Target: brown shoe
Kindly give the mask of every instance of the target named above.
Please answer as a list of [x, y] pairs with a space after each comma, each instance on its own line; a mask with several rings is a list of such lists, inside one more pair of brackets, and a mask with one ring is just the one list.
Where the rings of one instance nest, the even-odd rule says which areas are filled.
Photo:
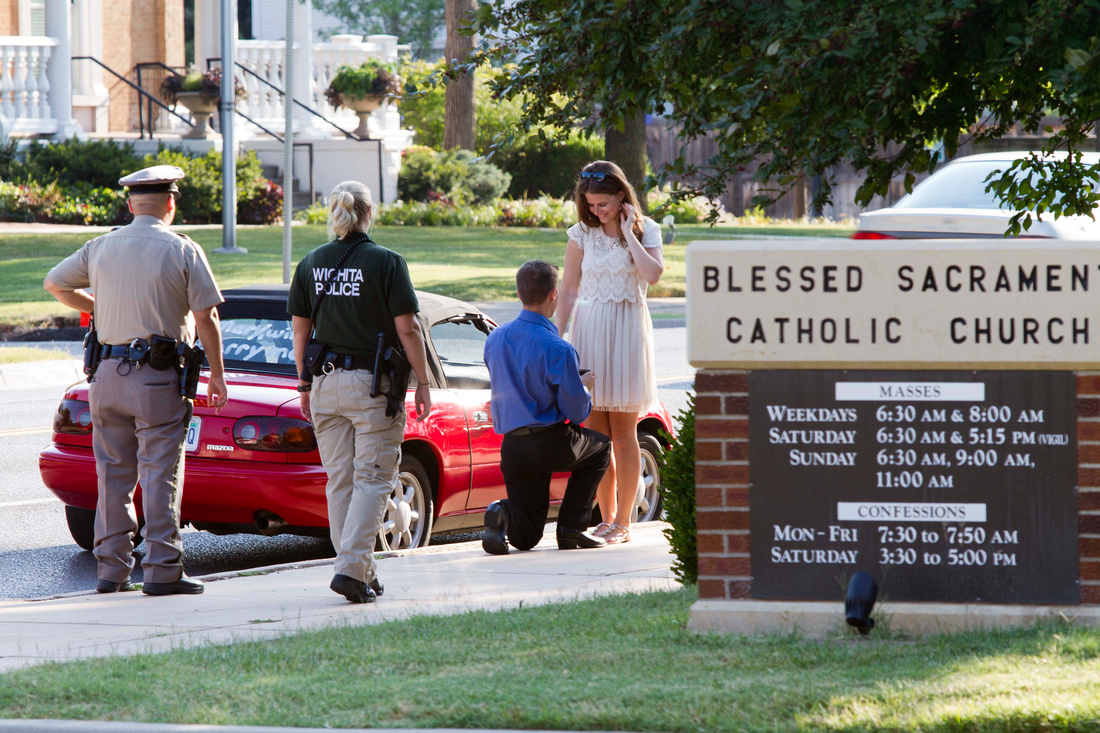
[[631, 535], [629, 527], [612, 524], [611, 529], [604, 534], [602, 538], [608, 545], [625, 543], [631, 541]]

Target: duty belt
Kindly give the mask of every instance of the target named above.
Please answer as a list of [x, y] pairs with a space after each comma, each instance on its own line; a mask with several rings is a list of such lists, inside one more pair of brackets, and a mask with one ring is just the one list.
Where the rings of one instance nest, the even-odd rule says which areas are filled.
[[375, 354], [365, 355], [341, 354], [334, 352], [328, 352], [323, 360], [324, 364], [332, 364], [333, 368], [348, 370], [365, 370], [373, 372], [375, 361]]
[[133, 363], [144, 363], [148, 361], [149, 355], [148, 345], [143, 348], [132, 348], [131, 345], [119, 345], [103, 344], [100, 348], [100, 355], [102, 359], [107, 359], [120, 358]]

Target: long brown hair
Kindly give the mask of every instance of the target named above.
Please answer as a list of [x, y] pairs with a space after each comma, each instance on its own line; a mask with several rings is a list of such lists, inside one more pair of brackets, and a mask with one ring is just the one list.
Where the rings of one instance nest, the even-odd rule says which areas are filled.
[[604, 173], [602, 180], [578, 176], [574, 197], [578, 220], [590, 228], [601, 227], [601, 222], [591, 211], [585, 197], [586, 193], [614, 195], [621, 192], [625, 195], [622, 201], [634, 207], [636, 215], [632, 230], [640, 242], [644, 231], [644, 215], [634, 189], [619, 166], [612, 161], [594, 161], [584, 166], [581, 172]]

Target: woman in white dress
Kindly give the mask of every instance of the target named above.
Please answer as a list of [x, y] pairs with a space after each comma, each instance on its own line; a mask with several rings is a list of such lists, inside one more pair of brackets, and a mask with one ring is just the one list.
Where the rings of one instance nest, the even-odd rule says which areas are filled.
[[617, 164], [598, 160], [585, 166], [580, 173], [574, 196], [579, 222], [570, 228], [557, 311], [557, 329], [578, 351], [580, 368], [594, 371], [593, 411], [584, 425], [611, 437], [614, 458], [596, 494], [603, 522], [592, 532], [612, 544], [630, 541], [630, 520], [641, 470], [640, 450], [636, 432], [639, 415], [657, 398], [652, 324], [646, 301], [647, 285], [657, 283], [664, 270], [659, 224], [641, 214], [636, 193]]

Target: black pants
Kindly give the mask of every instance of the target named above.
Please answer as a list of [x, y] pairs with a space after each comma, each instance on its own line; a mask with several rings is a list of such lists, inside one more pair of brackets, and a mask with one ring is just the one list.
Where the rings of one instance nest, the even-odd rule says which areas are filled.
[[562, 423], [541, 431], [523, 435], [504, 435], [501, 451], [501, 467], [506, 486], [507, 499], [503, 503], [509, 516], [508, 540], [516, 549], [529, 550], [539, 542], [544, 532], [549, 506], [549, 490], [553, 472], [571, 472], [558, 516], [558, 525], [583, 530], [589, 526], [596, 489], [611, 461], [611, 445], [608, 437], [595, 431], [571, 424]]

